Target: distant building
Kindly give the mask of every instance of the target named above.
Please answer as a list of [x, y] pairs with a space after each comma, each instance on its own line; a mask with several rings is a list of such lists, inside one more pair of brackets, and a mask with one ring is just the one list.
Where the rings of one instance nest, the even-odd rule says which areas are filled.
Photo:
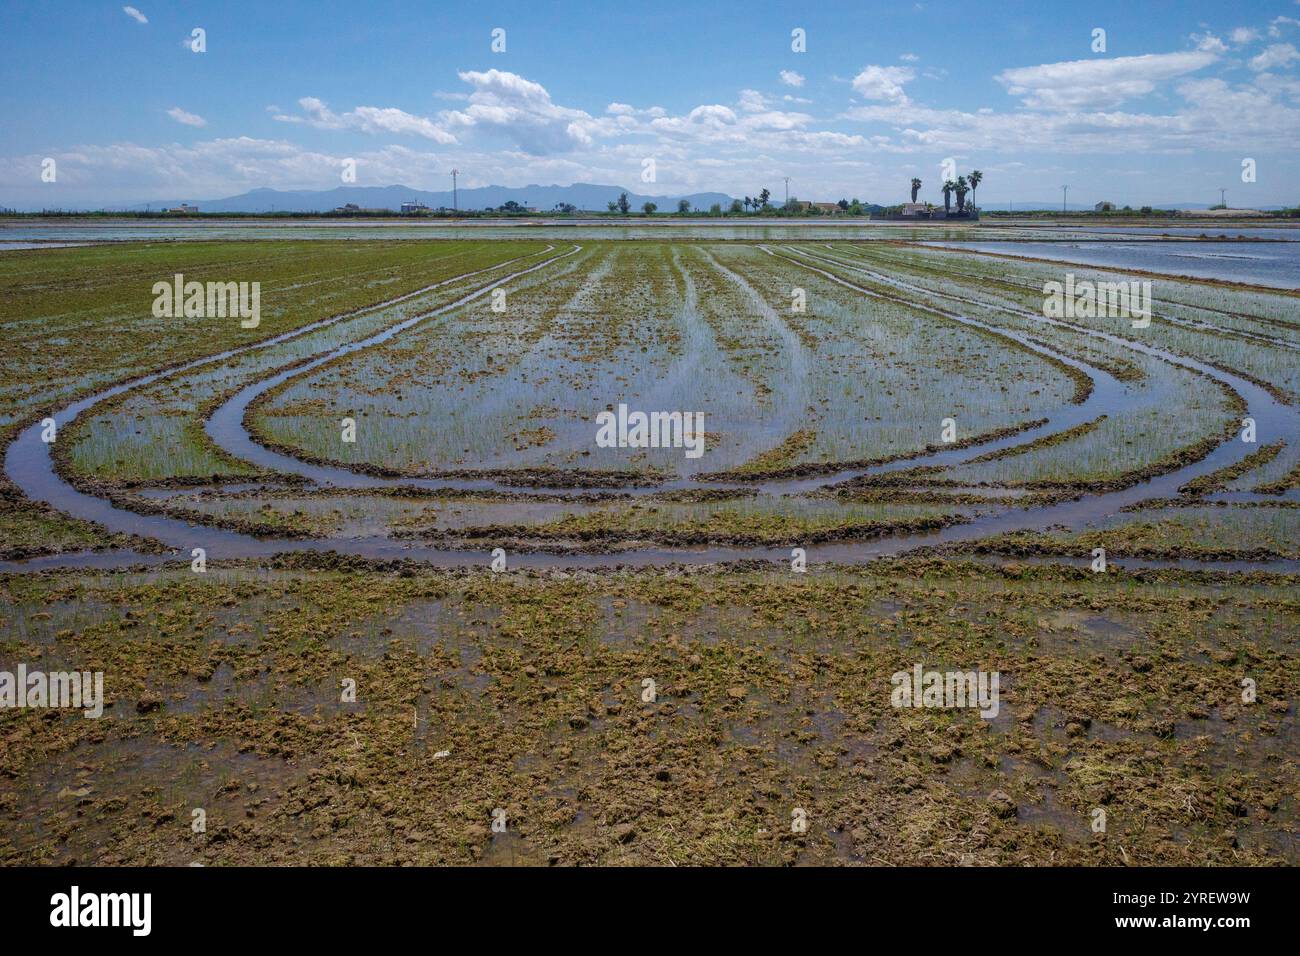
[[1096, 212], [1105, 212], [1114, 211], [1115, 207], [1114, 203], [1107, 201], [1102, 201], [1097, 203], [1096, 203], [1094, 208]]
[[413, 200], [402, 204], [401, 209], [401, 214], [417, 214], [431, 212], [430, 207], [416, 200]]
[[361, 211], [359, 206], [354, 203], [348, 203], [342, 206], [336, 207], [334, 211], [338, 213], [355, 213]]
[[943, 206], [923, 203], [907, 203], [872, 214], [871, 219], [881, 221], [956, 220], [967, 222], [978, 221], [979, 217], [978, 209], [969, 205], [960, 213], [955, 206], [947, 209]]
[[197, 213], [199, 210], [197, 206], [182, 203], [180, 206], [163, 210], [167, 213], [175, 213], [184, 214]]

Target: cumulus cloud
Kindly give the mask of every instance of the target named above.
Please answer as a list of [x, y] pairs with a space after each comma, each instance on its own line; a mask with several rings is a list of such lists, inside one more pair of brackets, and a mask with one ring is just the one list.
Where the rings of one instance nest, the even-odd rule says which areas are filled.
[[1293, 44], [1273, 44], [1249, 61], [1249, 65], [1252, 70], [1259, 72], [1284, 67], [1300, 58], [1300, 53]]
[[1213, 53], [1225, 53], [1229, 50], [1227, 45], [1220, 37], [1208, 32], [1204, 34], [1193, 33], [1189, 37], [1196, 46], [1196, 50]]
[[789, 86], [798, 88], [803, 86], [805, 82], [805, 77], [797, 72], [792, 70], [781, 70], [779, 75], [782, 83]]
[[612, 120], [594, 117], [582, 110], [563, 107], [553, 102], [549, 93], [542, 85], [510, 72], [492, 69], [486, 71], [462, 71], [458, 74], [461, 80], [472, 87], [467, 108], [445, 111], [440, 116], [446, 126], [455, 129], [475, 129], [502, 136], [530, 154], [545, 154], [592, 144], [594, 135], [617, 130], [618, 126]]
[[1270, 23], [1268, 30], [1269, 37], [1277, 38], [1281, 37], [1283, 32], [1283, 26], [1300, 26], [1300, 19], [1290, 17], [1281, 15], [1274, 18]]
[[796, 141], [795, 133], [811, 122], [812, 117], [804, 113], [766, 109], [738, 112], [720, 103], [697, 106], [684, 116], [662, 116], [654, 119], [641, 130], [655, 134], [677, 146], [759, 148], [767, 145], [786, 146]]
[[852, 88], [862, 98], [870, 100], [883, 100], [897, 102], [906, 102], [907, 97], [903, 86], [915, 78], [914, 71], [909, 67], [867, 65], [852, 81]]
[[[151, 194], [173, 196], [179, 192], [196, 197], [224, 195], [259, 186], [282, 188], [336, 185], [342, 157], [335, 157], [310, 151], [290, 142], [241, 137], [199, 141], [191, 145], [172, 144], [152, 147], [128, 143], [75, 146], [57, 153], [60, 183], [72, 190], [82, 186], [100, 200], [132, 199]], [[28, 157], [0, 163], [4, 181], [12, 178], [12, 172], [28, 164]]]
[[[908, 66], [867, 65], [852, 81], [854, 106], [835, 117], [792, 111], [800, 97], [741, 90], [721, 103], [704, 102], [679, 112], [613, 99], [596, 115], [556, 102], [542, 84], [506, 71], [461, 72], [467, 94], [443, 94], [448, 109], [423, 117], [395, 107], [363, 106], [337, 111], [319, 97], [304, 97], [290, 111], [267, 107], [279, 122], [355, 134], [412, 138], [366, 151], [348, 138], [345, 156], [359, 160], [359, 184], [406, 183], [417, 188], [442, 188], [451, 165], [468, 170], [462, 185], [586, 181], [635, 186], [644, 156], [657, 157], [658, 191], [668, 194], [718, 188], [742, 195], [770, 184], [776, 168], [804, 183], [798, 195], [883, 197], [896, 186], [897, 170], [884, 157], [985, 156], [1146, 155], [1238, 149], [1243, 141], [1258, 150], [1289, 151], [1300, 137], [1300, 82], [1286, 70], [1236, 71], [1247, 83], [1194, 74], [1221, 59], [1225, 68], [1242, 66], [1211, 50], [1008, 69], [996, 77], [1021, 102], [1009, 110], [932, 108], [907, 95], [914, 71]], [[80, 147], [59, 155], [60, 189], [84, 183], [85, 196], [100, 201], [154, 197], [230, 195], [257, 186], [327, 189], [337, 184], [341, 157], [283, 141], [236, 138], [154, 148], [124, 144]], [[40, 157], [0, 158], [0, 179], [27, 191]], [[1119, 101], [1152, 92], [1162, 93], [1159, 110], [1122, 108]], [[178, 122], [202, 119], [176, 107], [168, 113]], [[1268, 62], [1285, 68], [1293, 57], [1274, 52]]]
[[1237, 45], [1244, 45], [1260, 38], [1260, 32], [1253, 28], [1241, 26], [1235, 28], [1229, 32], [1229, 38], [1231, 42]]
[[336, 130], [353, 129], [373, 134], [386, 133], [420, 136], [442, 144], [453, 144], [457, 142], [456, 137], [433, 121], [392, 107], [385, 108], [362, 106], [341, 114], [333, 112], [325, 102], [315, 97], [302, 97], [298, 102], [303, 114], [286, 114], [272, 108], [273, 119], [282, 122], [308, 125], [315, 128]]
[[1218, 55], [1209, 49], [1185, 52], [1071, 61], [1004, 70], [995, 77], [1011, 95], [1021, 97], [1025, 105], [1037, 109], [1070, 109], [1088, 107], [1114, 107], [1127, 100], [1152, 93], [1159, 83], [1191, 73], [1216, 61]]
[[696, 107], [683, 117], [665, 117], [655, 120], [652, 124], [653, 128], [661, 132], [686, 132], [693, 129], [720, 132], [737, 127], [738, 116], [730, 107], [714, 104]]
[[1289, 79], [1262, 73], [1253, 84], [1234, 85], [1218, 78], [1185, 78], [1175, 89], [1185, 102], [1172, 112], [1160, 113], [1078, 109], [1047, 111], [1026, 108], [1010, 112], [935, 109], [914, 102], [860, 106], [845, 111], [844, 119], [892, 126], [893, 134], [878, 149], [896, 152], [999, 152], [1059, 154], [1149, 154], [1239, 149], [1243, 140], [1259, 150], [1286, 150], [1300, 135], [1300, 111], [1281, 97], [1293, 95], [1296, 84]]
[[178, 106], [167, 109], [167, 115], [177, 122], [187, 126], [198, 127], [204, 127], [208, 124], [204, 118], [196, 114], [188, 112]]
[[139, 10], [133, 6], [127, 6], [122, 7], [123, 12], [140, 24], [146, 24], [149, 22], [147, 17]]
[[1300, 79], [1293, 77], [1281, 76], [1265, 72], [1258, 74], [1255, 78], [1255, 85], [1261, 90], [1272, 96], [1284, 96], [1300, 101]]

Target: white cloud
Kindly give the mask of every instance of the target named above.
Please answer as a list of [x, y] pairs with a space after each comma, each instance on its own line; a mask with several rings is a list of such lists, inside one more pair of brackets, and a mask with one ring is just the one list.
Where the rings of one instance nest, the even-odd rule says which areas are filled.
[[1071, 109], [1085, 107], [1113, 107], [1129, 99], [1150, 94], [1158, 83], [1196, 71], [1216, 61], [1217, 56], [1213, 51], [1199, 51], [1071, 61], [1004, 70], [995, 77], [1012, 95], [1020, 97], [1028, 107], [1042, 109]]
[[177, 122], [187, 126], [198, 127], [204, 127], [208, 124], [204, 118], [196, 114], [188, 112], [178, 106], [167, 110], [167, 115]]
[[652, 125], [655, 129], [666, 132], [683, 132], [693, 128], [719, 131], [736, 126], [738, 121], [737, 114], [726, 106], [714, 104], [695, 107], [684, 117], [664, 117], [655, 120]]
[[333, 112], [325, 102], [315, 97], [303, 97], [297, 102], [305, 115], [289, 115], [273, 110], [273, 119], [283, 122], [308, 125], [320, 129], [354, 129], [373, 134], [388, 133], [420, 136], [442, 144], [457, 143], [456, 137], [433, 121], [395, 108], [360, 106], [351, 111], [340, 114]]
[[123, 12], [140, 24], [146, 24], [149, 22], [147, 18], [143, 13], [133, 6], [127, 6], [122, 7]]
[[456, 143], [456, 138], [427, 118], [414, 115], [395, 108], [381, 108], [365, 106], [358, 106], [352, 112], [362, 130], [369, 132], [386, 132], [421, 136], [439, 143], [447, 144]]
[[510, 72], [491, 69], [487, 71], [460, 71], [459, 78], [473, 87], [466, 109], [442, 112], [441, 117], [446, 126], [453, 128], [474, 128], [505, 137], [530, 154], [544, 154], [592, 144], [594, 135], [616, 132], [619, 127], [613, 120], [596, 118], [581, 110], [562, 107], [553, 102], [549, 93], [542, 85]]
[[[174, 198], [178, 192], [191, 197], [220, 196], [259, 186], [278, 188], [326, 187], [337, 184], [341, 158], [316, 153], [289, 142], [241, 137], [153, 147], [118, 142], [108, 146], [80, 145], [57, 153], [60, 184], [92, 190], [95, 198], [107, 200], [157, 196]], [[27, 160], [0, 164], [7, 175]]]
[[1229, 38], [1231, 42], [1237, 45], [1244, 45], [1260, 38], [1260, 32], [1254, 28], [1241, 26], [1235, 28], [1229, 32]]
[[[359, 160], [360, 185], [405, 183], [415, 188], [441, 188], [452, 164], [468, 171], [462, 184], [522, 186], [532, 182], [607, 182], [635, 188], [644, 156], [657, 157], [657, 192], [668, 194], [718, 188], [740, 195], [773, 183], [776, 169], [795, 177], [807, 198], [888, 198], [898, 177], [893, 155], [927, 164], [933, 156], [986, 156], [978, 165], [990, 170], [999, 156], [1034, 157], [1020, 183], [1028, 186], [1044, 171], [1043, 156], [1201, 154], [1242, 148], [1286, 154], [1300, 138], [1300, 82], [1288, 72], [1256, 71], [1245, 84], [1193, 76], [1194, 71], [1221, 58], [1208, 51], [1027, 67], [998, 75], [1004, 87], [1027, 103], [1004, 111], [935, 109], [908, 97], [909, 66], [866, 66], [852, 82], [856, 105], [838, 116], [814, 117], [791, 106], [801, 98], [741, 89], [734, 103], [702, 103], [680, 113], [613, 100], [596, 115], [555, 102], [543, 85], [501, 70], [460, 74], [470, 92], [443, 112], [422, 117], [394, 107], [362, 106], [336, 113], [321, 99], [305, 96], [289, 116], [274, 106], [267, 109], [280, 122], [356, 134], [415, 136], [407, 145], [384, 145], [366, 153], [349, 140], [344, 155]], [[61, 188], [81, 188], [87, 202], [229, 195], [257, 186], [327, 189], [337, 184], [341, 158], [285, 141], [240, 138], [154, 148], [125, 144], [85, 146], [59, 154]], [[0, 158], [0, 183], [25, 192], [41, 157]], [[1161, 94], [1159, 111], [1119, 109], [1116, 100], [1148, 91]], [[177, 107], [168, 113], [180, 123], [189, 114]]]
[[805, 82], [805, 77], [797, 72], [792, 70], [781, 70], [779, 75], [782, 83], [789, 86], [797, 88], [802, 87]]
[[739, 114], [728, 106], [717, 104], [707, 104], [696, 107], [684, 116], [660, 116], [635, 131], [655, 134], [675, 148], [731, 148], [757, 150], [770, 145], [777, 148], [791, 146], [808, 134], [801, 129], [812, 122], [812, 117], [804, 113], [775, 110], [765, 108], [760, 111], [744, 110]]
[[1231, 85], [1220, 79], [1186, 79], [1175, 89], [1185, 102], [1173, 112], [1159, 114], [1110, 110], [1077, 110], [1043, 111], [1030, 109], [993, 113], [930, 108], [914, 102], [861, 106], [848, 109], [842, 116], [854, 122], [886, 124], [895, 132], [882, 143], [873, 136], [875, 148], [892, 152], [980, 152], [1066, 154], [1121, 154], [1202, 153], [1215, 150], [1239, 150], [1242, 142], [1250, 142], [1254, 149], [1287, 151], [1300, 137], [1300, 110], [1281, 99], [1294, 94], [1295, 83], [1263, 73], [1254, 84]]
[[1300, 102], [1300, 79], [1281, 76], [1265, 72], [1258, 74], [1255, 78], [1255, 86], [1271, 95], [1284, 95]]
[[899, 59], [904, 62], [911, 63], [919, 61], [920, 57], [913, 53], [908, 52], [900, 55]]
[[1272, 20], [1268, 28], [1269, 37], [1278, 38], [1282, 36], [1282, 29], [1283, 25], [1296, 26], [1300, 26], [1300, 19], [1289, 17], [1284, 15], [1280, 15]]
[[1250, 60], [1249, 65], [1251, 69], [1257, 72], [1285, 67], [1295, 60], [1300, 59], [1300, 53], [1293, 44], [1273, 44], [1269, 46], [1261, 53]]
[[907, 97], [902, 85], [914, 79], [914, 71], [908, 67], [868, 65], [852, 80], [852, 86], [855, 92], [866, 100], [886, 100], [896, 102], [907, 102]]
[[1216, 54], [1221, 53], [1226, 53], [1228, 50], [1228, 45], [1221, 39], [1210, 32], [1203, 34], [1192, 33], [1189, 38], [1195, 43], [1197, 50]]

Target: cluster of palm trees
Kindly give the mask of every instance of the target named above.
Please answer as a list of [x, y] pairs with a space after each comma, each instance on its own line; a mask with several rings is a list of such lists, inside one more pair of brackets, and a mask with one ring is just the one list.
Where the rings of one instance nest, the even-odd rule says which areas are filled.
[[[946, 180], [942, 185], [945, 213], [951, 212], [951, 197], [956, 194], [958, 214], [966, 213], [966, 196], [974, 192], [982, 181], [983, 175], [980, 170], [974, 170], [967, 176], [958, 176], [956, 180]], [[912, 202], [915, 203], [919, 191], [923, 182], [918, 178], [912, 178], [911, 183]], [[972, 196], [972, 210], [974, 205]]]

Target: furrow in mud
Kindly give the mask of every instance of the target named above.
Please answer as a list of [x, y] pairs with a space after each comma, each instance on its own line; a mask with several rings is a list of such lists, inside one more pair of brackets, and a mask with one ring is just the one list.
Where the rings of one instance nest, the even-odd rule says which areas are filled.
[[[157, 514], [141, 515], [72, 488], [57, 475], [35, 425], [10, 444], [5, 469], [27, 496], [109, 528], [155, 539], [176, 550], [205, 549], [209, 560], [262, 558], [285, 552], [306, 551], [384, 561], [407, 560], [447, 567], [480, 566], [490, 560], [489, 548], [435, 546], [387, 537], [299, 539], [245, 534]], [[924, 548], [972, 542], [991, 535], [1056, 526], [1074, 527], [1152, 498], [1171, 497], [1189, 480], [1235, 463], [1246, 454], [1227, 441], [1198, 462], [1121, 490], [1028, 508], [1013, 508], [935, 529], [863, 540], [829, 540], [805, 545], [810, 563], [857, 564]], [[369, 338], [334, 349], [254, 383], [220, 406], [205, 425], [208, 435], [226, 451], [275, 472], [302, 478], [326, 488], [449, 490], [459, 492], [505, 492], [527, 497], [517, 486], [485, 477], [471, 480], [382, 478], [341, 467], [304, 462], [254, 444], [243, 424], [248, 404], [268, 389], [334, 359], [385, 341], [422, 321], [449, 312], [501, 284], [579, 252], [579, 247], [494, 281], [454, 303], [410, 319]], [[738, 490], [763, 495], [798, 494], [831, 487], [849, 480], [917, 466], [955, 464], [1044, 440], [1091, 422], [1121, 386], [1110, 374], [1048, 347], [1025, 335], [902, 298], [904, 304], [1014, 341], [1029, 352], [1049, 357], [1087, 376], [1094, 386], [1087, 398], [1046, 422], [1013, 435], [957, 449], [947, 448], [827, 474], [743, 482], [732, 480], [716, 491]], [[788, 547], [710, 545], [702, 547], [647, 547], [603, 553], [558, 549], [559, 553], [537, 549], [511, 554], [514, 566], [600, 568], [790, 560]], [[1294, 414], [1255, 385], [1193, 360], [1108, 333], [1053, 323], [1185, 367], [1196, 368], [1240, 394], [1263, 429], [1294, 427]], [[41, 570], [75, 566], [105, 568], [154, 563], [165, 558], [122, 551], [58, 555], [0, 564], [0, 570]], [[798, 259], [762, 247], [764, 252], [866, 296], [892, 298], [854, 283], [811, 263], [854, 269], [850, 263], [797, 250]], [[682, 480], [614, 490], [622, 498], [706, 488], [711, 483]], [[67, 408], [59, 417], [66, 424], [100, 401], [158, 378], [156, 374], [119, 386]], [[904, 293], [962, 300], [958, 295], [935, 293], [861, 269], [855, 269]], [[1289, 571], [1291, 562], [1263, 562], [1249, 566]], [[531, 487], [536, 495], [561, 494], [570, 489]], [[1147, 562], [1151, 567], [1183, 567], [1187, 561]], [[249, 348], [263, 347], [306, 332], [307, 328]], [[224, 355], [198, 360], [185, 368], [220, 360]]]

